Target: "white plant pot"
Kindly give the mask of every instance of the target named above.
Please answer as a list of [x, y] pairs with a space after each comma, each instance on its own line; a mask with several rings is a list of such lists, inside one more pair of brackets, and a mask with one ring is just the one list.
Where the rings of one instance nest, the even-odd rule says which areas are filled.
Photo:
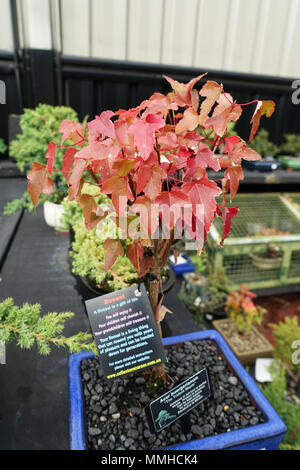
[[46, 201], [43, 206], [44, 210], [44, 217], [46, 224], [54, 228], [55, 230], [63, 232], [68, 232], [68, 230], [63, 227], [61, 222], [60, 221], [62, 214], [63, 216], [64, 209], [62, 205], [60, 204], [55, 204], [51, 202]]

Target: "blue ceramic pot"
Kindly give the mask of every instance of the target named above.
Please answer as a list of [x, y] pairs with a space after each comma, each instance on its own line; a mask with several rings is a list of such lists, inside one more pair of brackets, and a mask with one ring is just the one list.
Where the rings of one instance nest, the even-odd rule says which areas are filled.
[[267, 172], [274, 171], [280, 168], [281, 167], [281, 163], [279, 161], [275, 160], [269, 160], [249, 161], [243, 160], [243, 167], [247, 169], [252, 171], [256, 170], [262, 172]]
[[[263, 414], [265, 418], [265, 422], [257, 425], [217, 435], [179, 444], [168, 448], [174, 450], [213, 450], [222, 449], [241, 450], [245, 449], [250, 450], [276, 450], [284, 436], [286, 432], [286, 428], [285, 424], [265, 397], [255, 382], [240, 363], [220, 334], [214, 330], [205, 330], [207, 331], [196, 332], [184, 335], [171, 337], [162, 339], [165, 346], [177, 345], [186, 341], [207, 340], [213, 341], [218, 347], [226, 359], [228, 364], [247, 390], [252, 399]], [[94, 358], [94, 354], [86, 352], [70, 355], [69, 366], [70, 419], [70, 446], [72, 450], [86, 450], [87, 435], [84, 401], [80, 371], [82, 359]]]
[[180, 276], [181, 275], [184, 273], [190, 273], [195, 271], [195, 266], [191, 259], [186, 255], [185, 254], [180, 256], [186, 259], [186, 263], [175, 264], [170, 261], [170, 264], [172, 268], [176, 275]]

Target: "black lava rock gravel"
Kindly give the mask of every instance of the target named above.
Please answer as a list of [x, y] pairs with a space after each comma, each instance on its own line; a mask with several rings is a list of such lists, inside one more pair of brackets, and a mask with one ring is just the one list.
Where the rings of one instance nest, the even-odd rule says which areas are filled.
[[145, 404], [168, 391], [161, 386], [151, 390], [147, 385], [148, 376], [141, 374], [133, 375], [107, 382], [104, 378], [98, 359], [90, 359], [82, 361], [81, 373], [82, 377], [88, 435], [88, 449], [107, 450], [128, 450], [157, 449], [209, 436], [227, 432], [258, 424], [264, 422], [263, 415], [250, 400], [248, 393], [238, 378], [231, 373], [224, 358], [214, 343], [207, 340], [203, 341], [187, 342], [179, 346], [173, 346], [167, 350], [168, 362], [166, 366], [167, 372], [174, 382], [169, 381], [168, 389], [172, 388], [178, 380], [183, 380], [188, 378], [204, 367], [208, 367], [214, 395], [190, 412], [191, 429], [189, 433], [184, 434], [178, 421], [173, 423], [156, 435], [150, 432], [144, 410]]

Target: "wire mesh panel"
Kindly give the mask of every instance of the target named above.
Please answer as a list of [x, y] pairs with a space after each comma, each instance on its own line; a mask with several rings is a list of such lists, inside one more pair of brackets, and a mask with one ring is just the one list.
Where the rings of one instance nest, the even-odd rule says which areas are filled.
[[[291, 198], [278, 194], [242, 194], [235, 197], [233, 205], [227, 200], [227, 206], [238, 206], [240, 210], [233, 220], [230, 235], [225, 241], [223, 250], [220, 245], [222, 230], [222, 219], [217, 219], [214, 223], [208, 239], [208, 247], [207, 251], [211, 266], [215, 269], [219, 267], [225, 267], [229, 288], [237, 288], [244, 282], [249, 288], [258, 289], [300, 282], [300, 195], [295, 195], [295, 199], [292, 203]], [[299, 208], [297, 209], [296, 199], [299, 203]]]
[[[288, 234], [300, 234], [300, 221], [290, 210], [287, 206], [283, 198], [275, 194], [243, 194], [235, 197], [233, 203], [229, 204], [228, 197], [226, 202], [228, 206], [238, 206], [239, 210], [233, 221], [229, 238], [236, 238], [249, 237], [257, 235], [263, 235], [264, 229], [273, 229], [279, 232], [288, 232]], [[214, 225], [220, 234], [222, 230], [222, 220], [218, 219]], [[299, 205], [300, 203], [300, 195], [299, 197]]]
[[243, 283], [247, 284], [252, 283], [262, 282], [270, 280], [280, 279], [280, 267], [268, 269], [258, 269], [254, 262], [252, 258], [248, 255], [234, 255], [232, 256], [224, 256], [223, 261], [223, 266], [225, 267], [226, 271], [227, 278], [234, 284], [239, 284]]
[[300, 277], [300, 250], [294, 250], [292, 253], [291, 257], [289, 273], [288, 272], [288, 277], [291, 278]]

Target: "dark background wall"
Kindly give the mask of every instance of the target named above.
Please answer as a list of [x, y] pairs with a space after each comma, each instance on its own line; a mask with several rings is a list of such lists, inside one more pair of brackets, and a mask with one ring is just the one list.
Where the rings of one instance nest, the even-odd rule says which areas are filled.
[[[154, 92], [166, 92], [171, 88], [163, 78], [164, 73], [180, 81], [186, 81], [208, 70], [192, 68], [156, 65], [121, 61], [114, 61], [68, 56], [62, 56], [51, 51], [31, 49], [15, 54], [0, 53], [0, 79], [6, 83], [7, 95], [7, 104], [0, 106], [0, 137], [8, 138], [8, 115], [12, 113], [21, 113], [23, 107], [34, 107], [40, 103], [48, 103], [54, 105], [64, 104], [74, 108], [82, 119], [87, 113], [91, 118], [105, 109], [115, 110], [134, 106]], [[262, 120], [262, 126], [269, 130], [271, 140], [280, 144], [285, 133], [300, 133], [300, 105], [292, 104], [292, 79], [278, 77], [210, 70], [207, 78], [223, 83], [225, 91], [230, 92], [239, 104], [257, 99], [273, 99], [276, 103], [276, 110], [272, 118]], [[249, 121], [255, 108], [254, 104], [244, 108], [242, 116], [237, 125], [237, 130], [242, 137], [247, 139], [249, 135]]]

